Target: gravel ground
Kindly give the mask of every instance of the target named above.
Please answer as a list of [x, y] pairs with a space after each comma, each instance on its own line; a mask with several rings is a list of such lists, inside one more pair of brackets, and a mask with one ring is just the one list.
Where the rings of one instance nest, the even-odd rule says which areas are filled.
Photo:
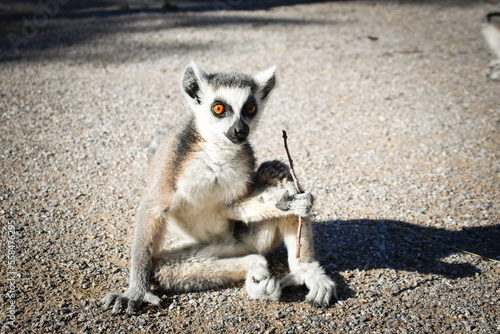
[[[451, 2], [323, 2], [253, 1], [244, 8], [240, 1], [195, 1], [178, 3], [178, 9], [161, 9], [163, 1], [57, 1], [68, 4], [53, 9], [50, 20], [44, 20], [38, 0], [0, 5], [0, 189], [2, 237], [2, 262], [0, 332], [124, 333], [129, 332], [235, 332], [298, 333], [302, 332], [389, 333], [498, 333], [500, 329], [500, 245], [500, 83], [487, 80], [490, 53], [480, 33], [482, 15], [500, 7], [499, 1]], [[174, 128], [186, 115], [186, 106], [179, 88], [180, 74], [191, 58], [208, 71], [234, 69], [254, 73], [277, 64], [280, 83], [252, 140], [259, 160], [285, 159], [280, 130], [286, 128], [299, 179], [317, 195], [314, 213], [317, 257], [338, 284], [339, 300], [327, 308], [313, 308], [304, 302], [305, 288], [286, 289], [280, 302], [269, 303], [248, 300], [241, 286], [215, 291], [163, 296], [163, 308], [146, 308], [133, 317], [113, 316], [98, 309], [98, 300], [110, 291], [123, 291], [127, 285], [132, 221], [144, 186], [142, 176], [147, 164], [147, 147], [156, 133]], [[285, 251], [279, 248], [271, 259], [279, 276], [286, 271]], [[232, 3], [235, 10], [215, 11]]]

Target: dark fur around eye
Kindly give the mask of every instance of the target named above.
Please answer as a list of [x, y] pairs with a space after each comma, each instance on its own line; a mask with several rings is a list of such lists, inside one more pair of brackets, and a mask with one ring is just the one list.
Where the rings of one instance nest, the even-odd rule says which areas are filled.
[[[213, 115], [219, 118], [222, 118], [227, 116], [233, 112], [232, 107], [223, 101], [219, 100], [215, 100], [212, 104], [211, 107], [211, 111]], [[215, 112], [214, 108], [219, 105], [221, 105], [223, 108], [223, 112], [219, 114]]]
[[[258, 110], [258, 106], [253, 96], [252, 95], [244, 105], [242, 109], [242, 114], [244, 114], [248, 117], [251, 117], [257, 114]], [[249, 106], [252, 105], [256, 108], [250, 114], [249, 110]]]

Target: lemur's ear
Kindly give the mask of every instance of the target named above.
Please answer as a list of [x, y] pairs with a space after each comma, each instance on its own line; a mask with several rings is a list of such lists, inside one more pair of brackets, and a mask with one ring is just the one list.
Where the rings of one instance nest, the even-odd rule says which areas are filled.
[[201, 92], [205, 79], [205, 73], [198, 68], [196, 64], [192, 61], [185, 69], [181, 84], [183, 90], [189, 98], [194, 100], [197, 104], [201, 103], [202, 92]]
[[276, 66], [274, 66], [262, 72], [257, 74], [254, 78], [258, 86], [258, 91], [262, 100], [265, 100], [276, 85]]

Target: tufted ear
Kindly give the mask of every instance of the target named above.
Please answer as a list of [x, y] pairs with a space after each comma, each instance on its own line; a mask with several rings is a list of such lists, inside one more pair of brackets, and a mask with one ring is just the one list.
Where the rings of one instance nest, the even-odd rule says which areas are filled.
[[181, 84], [183, 91], [187, 96], [190, 99], [194, 100], [197, 104], [201, 104], [202, 92], [202, 88], [205, 82], [205, 73], [197, 67], [197, 65], [192, 61], [186, 68], [184, 72]]
[[265, 100], [276, 85], [276, 66], [274, 66], [254, 76], [254, 78], [258, 86], [258, 91], [262, 100]]

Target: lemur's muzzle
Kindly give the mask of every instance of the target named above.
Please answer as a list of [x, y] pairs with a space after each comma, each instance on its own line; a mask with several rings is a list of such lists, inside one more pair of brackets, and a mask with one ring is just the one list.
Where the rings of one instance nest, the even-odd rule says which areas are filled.
[[249, 133], [249, 126], [240, 118], [231, 126], [226, 134], [229, 140], [235, 144], [239, 144], [245, 141]]

